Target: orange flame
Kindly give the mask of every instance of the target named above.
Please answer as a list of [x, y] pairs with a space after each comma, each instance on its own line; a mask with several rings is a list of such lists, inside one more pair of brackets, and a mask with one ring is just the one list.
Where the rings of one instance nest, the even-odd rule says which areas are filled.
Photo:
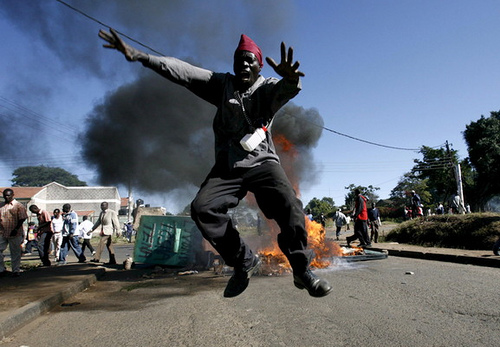
[[[315, 268], [325, 268], [331, 265], [331, 258], [335, 256], [341, 256], [346, 255], [338, 244], [332, 240], [325, 237], [325, 231], [322, 225], [305, 217], [306, 225], [306, 229], [308, 233], [308, 247], [314, 251], [314, 257], [310, 265]], [[271, 272], [281, 273], [285, 271], [290, 271], [290, 266], [286, 258], [282, 253], [276, 241], [273, 241], [273, 245], [258, 252], [264, 264], [273, 269]], [[270, 228], [277, 233], [277, 231], [272, 227]]]
[[275, 144], [279, 145], [282, 151], [289, 153], [293, 156], [297, 156], [298, 153], [294, 146], [292, 142], [288, 140], [285, 136], [281, 134], [278, 134], [273, 136], [273, 140]]
[[340, 246], [332, 240], [325, 237], [326, 233], [322, 225], [314, 221], [310, 221], [307, 217], [306, 220], [306, 229], [308, 232], [308, 244], [310, 248], [314, 251], [315, 256], [310, 265], [316, 268], [325, 268], [331, 265], [330, 257], [337, 256], [343, 255]]
[[[331, 265], [331, 259], [335, 256], [346, 256], [359, 254], [363, 252], [363, 248], [355, 249], [351, 248], [345, 249], [341, 247], [331, 239], [327, 239], [325, 231], [322, 225], [305, 217], [306, 223], [306, 229], [308, 233], [308, 247], [312, 249], [315, 254], [310, 266], [317, 268], [325, 268]], [[296, 192], [299, 192], [299, 179], [295, 173], [294, 166], [299, 158], [299, 151], [295, 148], [294, 144], [281, 134], [273, 135], [273, 141], [281, 151], [280, 155], [282, 158], [282, 165], [290, 181]], [[291, 269], [288, 261], [279, 248], [275, 237], [273, 238], [272, 245], [259, 251], [259, 255], [264, 265], [267, 270], [268, 274], [280, 274], [284, 272], [290, 272]], [[268, 223], [272, 234], [276, 236], [279, 232], [277, 224]]]

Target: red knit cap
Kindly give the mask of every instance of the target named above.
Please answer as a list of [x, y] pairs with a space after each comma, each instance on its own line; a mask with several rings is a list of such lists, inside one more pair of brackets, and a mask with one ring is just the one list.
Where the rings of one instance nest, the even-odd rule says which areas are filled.
[[242, 34], [240, 40], [239, 44], [236, 50], [237, 51], [248, 51], [254, 54], [259, 62], [261, 68], [263, 65], [262, 54], [261, 50], [256, 44], [254, 41], [244, 34]]

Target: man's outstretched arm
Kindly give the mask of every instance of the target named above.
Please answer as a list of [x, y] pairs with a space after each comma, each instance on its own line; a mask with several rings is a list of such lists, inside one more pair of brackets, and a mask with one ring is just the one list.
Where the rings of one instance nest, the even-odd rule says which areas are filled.
[[145, 53], [125, 43], [114, 29], [110, 28], [110, 32], [107, 32], [101, 29], [98, 33], [99, 37], [109, 43], [102, 46], [104, 47], [117, 50], [124, 54], [128, 61], [140, 61], [142, 62], [148, 60], [148, 54]]

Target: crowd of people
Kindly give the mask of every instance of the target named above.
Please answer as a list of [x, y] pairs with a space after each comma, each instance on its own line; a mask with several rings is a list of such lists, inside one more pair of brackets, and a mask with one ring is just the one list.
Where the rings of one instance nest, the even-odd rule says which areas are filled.
[[424, 213], [424, 206], [419, 195], [413, 190], [411, 192], [411, 203], [404, 208], [405, 218], [407, 220], [416, 218], [421, 217], [434, 215], [453, 214], [460, 214], [471, 213], [471, 209], [469, 204], [464, 205], [464, 203], [458, 192], [450, 198], [445, 207], [442, 202], [437, 203], [434, 208], [428, 207]]
[[[29, 255], [35, 250], [37, 251], [43, 266], [60, 265], [66, 264], [68, 255], [71, 249], [79, 263], [84, 263], [88, 260], [85, 254], [86, 249], [94, 257], [89, 261], [99, 263], [102, 253], [106, 247], [109, 253], [109, 264], [117, 264], [111, 236], [122, 234], [122, 229], [116, 212], [108, 208], [108, 202], [102, 202], [99, 216], [94, 223], [89, 220], [87, 216], [83, 216], [80, 224], [78, 215], [67, 202], [62, 207], [62, 211], [56, 208], [50, 213], [34, 204], [30, 205], [28, 209], [14, 198], [14, 191], [8, 188], [3, 191], [4, 202], [0, 204], [0, 278], [8, 274], [4, 260], [4, 251], [9, 247], [11, 262], [11, 274], [14, 278], [20, 276], [21, 270], [21, 259], [23, 255]], [[133, 234], [132, 224], [129, 222], [124, 225], [126, 239], [130, 242]], [[94, 234], [98, 234], [100, 238], [97, 249], [93, 247], [91, 240]], [[30, 217], [36, 215], [37, 223], [29, 220], [25, 231], [24, 224]]]
[[[360, 193], [360, 189], [355, 189], [355, 201], [352, 209], [344, 212], [339, 208], [334, 212], [331, 218], [335, 229], [335, 237], [338, 242], [343, 226], [348, 232], [351, 219], [354, 220], [354, 234], [345, 238], [349, 247], [352, 241], [359, 240], [359, 247], [370, 247], [372, 242], [377, 243], [379, 238], [379, 229], [382, 224], [380, 210], [376, 207], [374, 202], [371, 202], [371, 207], [368, 207], [369, 199]], [[471, 213], [470, 204], [464, 204], [458, 193], [451, 197], [445, 207], [441, 202], [436, 205], [434, 209], [428, 208], [424, 211], [424, 206], [420, 197], [414, 189], [409, 193], [410, 197], [409, 205], [404, 206], [404, 216], [406, 220], [432, 215], [453, 214], [460, 214]], [[321, 224], [324, 229], [326, 218], [323, 213], [314, 216], [309, 208], [305, 212], [307, 217], [311, 220]], [[497, 247], [500, 248], [500, 240]]]

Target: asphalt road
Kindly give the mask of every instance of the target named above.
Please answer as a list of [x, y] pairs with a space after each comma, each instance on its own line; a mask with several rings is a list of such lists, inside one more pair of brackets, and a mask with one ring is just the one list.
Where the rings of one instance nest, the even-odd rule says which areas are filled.
[[316, 271], [334, 285], [336, 291], [327, 297], [316, 299], [293, 287], [291, 274], [278, 277], [253, 277], [247, 291], [237, 298], [227, 299], [221, 296], [228, 278], [217, 276], [210, 272], [181, 276], [160, 276], [139, 281], [119, 279], [111, 273], [88, 290], [77, 295], [60, 307], [40, 317], [0, 343], [0, 347], [15, 346], [73, 346], [317, 346], [495, 346], [500, 340], [500, 327], [499, 292], [500, 274], [499, 269], [396, 257], [386, 259], [340, 265], [328, 270]]

